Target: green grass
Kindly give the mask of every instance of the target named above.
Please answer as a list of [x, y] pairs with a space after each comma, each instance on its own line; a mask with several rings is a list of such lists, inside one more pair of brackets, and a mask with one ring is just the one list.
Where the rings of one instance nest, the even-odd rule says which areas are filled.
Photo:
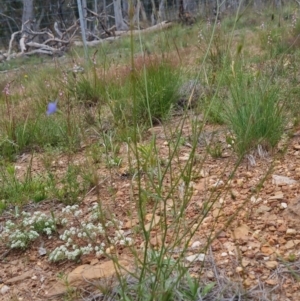
[[5, 160], [7, 159], [14, 160], [16, 156], [24, 152], [29, 152], [33, 150], [40, 151], [48, 147], [61, 148], [72, 150], [76, 149], [79, 145], [80, 137], [79, 124], [71, 116], [68, 120], [62, 115], [52, 116], [49, 118], [44, 114], [36, 116], [36, 119], [28, 118], [21, 120], [2, 120], [2, 133], [0, 143], [1, 147], [0, 152], [1, 157]]
[[[111, 100], [111, 108], [116, 124], [125, 124], [130, 126], [135, 124], [146, 125], [156, 124], [167, 119], [169, 117], [171, 109], [175, 106], [179, 96], [179, 89], [181, 82], [180, 71], [166, 62], [162, 62], [150, 61], [149, 65], [145, 65], [143, 69], [133, 72], [132, 77], [128, 77], [122, 87], [116, 87], [115, 85], [111, 85], [108, 92]], [[132, 85], [134, 85], [134, 90], [135, 96], [132, 95]]]
[[280, 101], [280, 96], [278, 88], [265, 79], [258, 80], [238, 70], [234, 77], [230, 89], [231, 93], [231, 97], [224, 108], [226, 111], [226, 116], [227, 122], [235, 138], [235, 148], [239, 155], [243, 156], [260, 145], [269, 150], [273, 149], [277, 144], [282, 136], [285, 124], [285, 119], [282, 108], [285, 104]]
[[31, 171], [31, 165], [28, 169], [26, 174], [21, 178], [17, 175], [17, 171], [13, 165], [1, 165], [0, 173], [1, 185], [0, 184], [1, 190], [0, 194], [1, 204], [2, 210], [10, 206], [21, 206], [31, 201], [36, 203], [42, 201], [46, 199], [48, 195], [47, 190], [47, 179], [43, 175], [37, 176], [32, 176]]

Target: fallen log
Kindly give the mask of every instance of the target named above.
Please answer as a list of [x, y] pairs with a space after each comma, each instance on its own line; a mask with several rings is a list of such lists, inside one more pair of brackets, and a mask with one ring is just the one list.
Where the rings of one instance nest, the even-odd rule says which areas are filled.
[[[105, 42], [110, 42], [124, 36], [130, 36], [131, 34], [135, 35], [140, 34], [152, 32], [160, 30], [165, 29], [173, 25], [173, 23], [168, 21], [164, 21], [160, 23], [145, 29], [128, 31], [115, 31], [113, 37], [108, 37], [108, 38], [91, 41], [87, 41], [86, 44], [87, 46], [92, 47], [96, 46]], [[83, 46], [83, 42], [81, 41], [75, 41], [72, 43], [76, 46]]]
[[115, 36], [122, 36], [135, 35], [139, 34], [152, 32], [168, 28], [172, 26], [173, 24], [172, 22], [168, 21], [164, 21], [160, 23], [144, 29], [139, 30], [125, 31], [115, 31]]

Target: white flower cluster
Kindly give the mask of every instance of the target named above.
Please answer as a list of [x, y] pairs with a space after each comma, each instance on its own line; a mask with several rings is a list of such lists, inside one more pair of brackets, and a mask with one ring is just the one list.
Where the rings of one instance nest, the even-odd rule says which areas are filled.
[[89, 211], [91, 211], [90, 217], [89, 220], [92, 221], [98, 220], [100, 216], [100, 209], [98, 204], [94, 204], [92, 207]]
[[82, 215], [82, 210], [78, 208], [80, 207], [77, 205], [70, 205], [66, 206], [66, 207], [62, 209], [62, 213], [65, 214], [71, 214], [77, 217], [80, 217], [78, 216]]
[[106, 245], [102, 240], [106, 240], [109, 245], [130, 245], [134, 242], [131, 238], [127, 237], [122, 229], [122, 222], [114, 218], [104, 224], [97, 222], [101, 216], [100, 212], [100, 208], [97, 203], [91, 208], [89, 218], [85, 221], [78, 218], [83, 214], [78, 205], [68, 206], [62, 209], [62, 214], [56, 218], [53, 214], [49, 216], [44, 213], [37, 211], [32, 214], [27, 212], [22, 212], [22, 221], [17, 225], [10, 220], [6, 222], [3, 233], [0, 239], [6, 242], [10, 248], [20, 248], [24, 249], [28, 246], [30, 242], [38, 238], [40, 233], [44, 233], [50, 238], [56, 230], [57, 225], [61, 225], [65, 227], [70, 226], [58, 237], [65, 243], [51, 252], [49, 256], [49, 261], [57, 261], [65, 259], [74, 260], [78, 259], [82, 255], [86, 255], [95, 252], [97, 257], [101, 256], [104, 252]]
[[98, 235], [104, 234], [105, 232], [101, 223], [99, 223], [96, 225], [89, 223], [81, 222], [81, 223], [79, 228], [75, 227], [71, 227], [70, 229], [65, 230], [63, 234], [59, 236], [61, 240], [65, 241], [67, 246], [71, 246], [70, 245], [76, 237], [79, 238], [94, 238]]
[[72, 250], [68, 250], [65, 244], [59, 247], [57, 247], [54, 251], [50, 253], [49, 258], [50, 261], [54, 261], [54, 262], [65, 259], [74, 260], [78, 259], [81, 255], [87, 255], [94, 251], [94, 249], [91, 244], [86, 245], [88, 246], [79, 247], [81, 246], [74, 245], [72, 246]]
[[55, 221], [50, 217], [43, 213], [37, 211], [32, 214], [25, 212], [21, 213], [22, 218], [21, 223], [17, 225], [10, 220], [7, 221], [4, 227], [4, 234], [1, 239], [6, 242], [10, 248], [19, 248], [24, 249], [28, 246], [31, 241], [33, 241], [39, 237], [39, 233], [46, 233], [49, 237], [55, 231], [56, 227]]
[[[101, 256], [104, 252], [106, 245], [103, 241], [104, 237], [112, 245], [132, 245], [133, 241], [130, 237], [125, 237], [123, 229], [122, 231], [122, 222], [115, 219], [111, 221], [106, 222], [104, 227], [102, 223], [92, 223], [96, 220], [99, 220], [100, 214], [100, 209], [97, 203], [90, 210], [89, 222], [81, 221], [77, 227], [73, 226], [68, 229], [67, 228], [61, 236], [60, 234], [60, 239], [66, 243], [58, 247], [52, 252], [50, 253], [49, 258], [50, 261], [57, 261], [65, 259], [74, 260], [78, 259], [82, 255], [86, 255], [95, 252], [97, 257]], [[63, 211], [67, 213], [73, 213], [78, 212], [78, 208], [69, 208], [67, 207]], [[109, 228], [115, 228], [114, 235], [111, 237], [108, 232]], [[86, 246], [80, 246], [87, 241], [91, 242]]]
[[10, 247], [11, 248], [18, 248], [25, 249], [31, 241], [34, 241], [39, 235], [36, 231], [31, 229], [28, 231], [22, 231], [19, 229], [17, 229], [17, 225], [10, 221], [7, 221], [3, 231], [2, 240], [3, 238], [7, 240]]
[[117, 230], [116, 229], [115, 234], [114, 240], [116, 244], [124, 245], [128, 245], [128, 246], [132, 245], [133, 241], [132, 238], [128, 237], [125, 237], [124, 235], [124, 231], [122, 230]]
[[203, 32], [201, 29], [198, 34], [198, 43], [201, 43], [204, 39]]
[[52, 233], [56, 231], [56, 221], [51, 217], [50, 217], [44, 213], [40, 212], [41, 211], [36, 211], [32, 215], [26, 212], [22, 212], [23, 218], [22, 224], [24, 228], [28, 226], [32, 229], [33, 229], [40, 233], [46, 233], [50, 238], [52, 234]]

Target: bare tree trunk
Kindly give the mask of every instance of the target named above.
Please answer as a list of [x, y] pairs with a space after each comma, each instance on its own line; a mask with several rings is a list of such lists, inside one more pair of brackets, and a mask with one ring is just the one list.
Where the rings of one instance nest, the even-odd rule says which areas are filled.
[[219, 0], [219, 11], [221, 15], [226, 9], [226, 1], [224, 0]]
[[166, 20], [165, 5], [165, 0], [160, 0], [158, 15], [158, 21], [159, 23], [165, 20]]
[[128, 12], [129, 8], [128, 1], [126, 0], [122, 0], [122, 9], [123, 19], [127, 20], [128, 22]]
[[140, 4], [141, 4], [139, 0], [137, 0], [137, 2], [135, 6], [134, 11], [135, 11], [134, 14], [132, 21], [133, 25], [134, 24], [138, 23], [139, 26], [139, 21], [140, 21], [139, 17], [140, 11]]
[[[143, 4], [140, 0], [137, 0], [136, 6], [135, 9], [135, 13], [133, 19], [133, 23], [138, 23], [138, 25], [140, 25], [140, 21], [147, 22], [147, 18], [145, 10]], [[141, 18], [140, 20], [140, 16], [141, 14]]]
[[85, 31], [85, 35], [87, 31], [87, 1], [85, 0], [81, 0], [82, 5], [82, 9], [84, 22], [84, 28], [81, 29]]
[[147, 21], [147, 17], [144, 5], [140, 0], [137, 1], [139, 1], [141, 6], [140, 7], [141, 16], [143, 21], [145, 22]]
[[94, 11], [97, 15], [98, 13], [98, 9], [97, 0], [94, 0]]
[[258, 10], [261, 9], [262, 5], [262, 1], [260, 0], [254, 0], [253, 6], [254, 4], [254, 9]]
[[107, 13], [106, 6], [106, 0], [103, 0], [103, 6], [104, 20], [104, 24], [107, 29], [108, 21]]
[[197, 12], [197, 5], [195, 0], [183, 0], [183, 5], [184, 11], [185, 13], [194, 14]]
[[26, 52], [26, 41], [30, 35], [33, 19], [34, 17], [33, 0], [23, 0], [23, 4], [22, 21], [22, 35], [19, 43], [21, 51], [22, 54], [25, 50]]
[[116, 28], [118, 31], [127, 30], [128, 30], [128, 27], [126, 23], [125, 23], [122, 15], [121, 0], [113, 0], [114, 9], [115, 19]]
[[279, 9], [282, 7], [282, 1], [280, 0], [275, 0], [275, 6], [278, 10]]
[[31, 29], [31, 22], [33, 21], [34, 15], [33, 4], [33, 0], [23, 0], [23, 4], [22, 21], [22, 26], [23, 26], [22, 30], [23, 32], [27, 30], [25, 29]]
[[151, 0], [152, 9], [151, 18], [151, 25], [153, 26], [157, 24], [157, 16], [158, 14], [156, 9], [155, 2], [154, 0]]

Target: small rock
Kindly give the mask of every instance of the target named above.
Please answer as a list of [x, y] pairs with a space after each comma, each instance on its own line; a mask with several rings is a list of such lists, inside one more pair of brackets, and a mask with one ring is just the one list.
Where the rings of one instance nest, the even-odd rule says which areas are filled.
[[237, 184], [238, 187], [242, 187], [243, 183], [244, 183], [243, 179], [238, 179], [236, 180]]
[[224, 252], [220, 254], [222, 255], [220, 256], [225, 257], [229, 255], [225, 252]]
[[286, 234], [289, 235], [294, 235], [298, 232], [294, 229], [289, 228], [288, 230], [287, 228]]
[[179, 159], [181, 161], [188, 161], [189, 159], [189, 155], [188, 154], [184, 156], [180, 156]]
[[251, 196], [250, 201], [255, 204], [261, 202], [262, 200], [263, 199], [259, 197], [259, 198], [254, 197], [256, 196]]
[[192, 243], [194, 244], [191, 245], [191, 248], [197, 248], [201, 246], [201, 242], [200, 241], [196, 241]]
[[283, 199], [284, 196], [282, 192], [281, 191], [277, 193], [275, 193], [275, 195], [270, 197], [269, 200], [274, 200]]
[[287, 228], [285, 224], [281, 224], [277, 229], [277, 231], [282, 232], [286, 232], [287, 230]]
[[45, 248], [43, 247], [39, 247], [38, 252], [40, 256], [43, 256], [47, 254], [47, 252]]
[[206, 274], [207, 278], [212, 279], [214, 278], [214, 274], [213, 271], [210, 270], [206, 272]]
[[268, 206], [264, 205], [263, 205], [259, 206], [259, 207], [256, 211], [258, 214], [266, 212], [269, 212], [272, 208]]
[[232, 198], [236, 199], [237, 198], [240, 196], [239, 192], [236, 190], [235, 189], [231, 190], [231, 192]]
[[249, 227], [245, 224], [243, 224], [238, 227], [234, 229], [234, 235], [235, 239], [244, 239], [244, 240], [248, 239], [248, 235], [250, 231]]
[[212, 216], [215, 218], [217, 218], [221, 213], [221, 208], [216, 208], [218, 209], [214, 209], [212, 212]]
[[199, 224], [196, 224], [192, 225], [191, 229], [192, 231], [196, 231], [197, 229], [197, 227], [198, 229], [200, 225]]
[[10, 289], [10, 287], [6, 285], [5, 285], [1, 287], [0, 291], [2, 295], [6, 294]]
[[265, 282], [270, 285], [274, 285], [273, 286], [278, 284], [278, 280], [274, 279], [267, 279]]
[[200, 175], [203, 179], [204, 178], [209, 176], [209, 174], [208, 170], [204, 169], [201, 169], [200, 171]]
[[209, 217], [205, 217], [203, 220], [203, 223], [210, 223], [212, 221], [212, 217], [208, 216]]
[[274, 252], [273, 248], [272, 248], [268, 246], [262, 246], [261, 248], [261, 252], [264, 254], [269, 255], [273, 254]]
[[253, 281], [249, 278], [248, 278], [246, 279], [245, 279], [243, 283], [245, 285], [243, 286], [249, 287], [253, 285]]
[[269, 269], [274, 269], [278, 266], [278, 262], [276, 261], [269, 261], [265, 262], [266, 267]]
[[288, 241], [285, 245], [285, 249], [291, 249], [295, 247], [295, 245], [293, 241], [291, 240], [292, 241]]
[[210, 187], [213, 188], [218, 188], [224, 186], [224, 184], [225, 184], [223, 180], [218, 180]]
[[287, 207], [287, 203], [282, 202], [280, 205], [281, 210], [282, 209], [286, 209]]
[[205, 254], [199, 253], [201, 254], [194, 254], [186, 257], [185, 259], [190, 262], [199, 261], [203, 262], [205, 258]]
[[16, 283], [32, 277], [33, 272], [32, 270], [28, 270], [30, 271], [25, 272], [19, 276], [17, 276], [7, 280], [6, 283], [16, 284], [14, 283]]
[[289, 185], [297, 183], [297, 181], [295, 181], [295, 180], [288, 177], [277, 175], [272, 175], [272, 183], [276, 185], [282, 185], [284, 184]]
[[237, 267], [236, 270], [237, 273], [241, 273], [243, 270], [243, 268], [241, 267]]
[[243, 258], [241, 264], [243, 267], [247, 267], [250, 263], [250, 260], [246, 259], [248, 258]]
[[150, 242], [151, 246], [156, 247], [158, 247], [162, 245], [162, 239], [161, 234], [160, 236], [159, 234], [155, 236], [150, 239]]

